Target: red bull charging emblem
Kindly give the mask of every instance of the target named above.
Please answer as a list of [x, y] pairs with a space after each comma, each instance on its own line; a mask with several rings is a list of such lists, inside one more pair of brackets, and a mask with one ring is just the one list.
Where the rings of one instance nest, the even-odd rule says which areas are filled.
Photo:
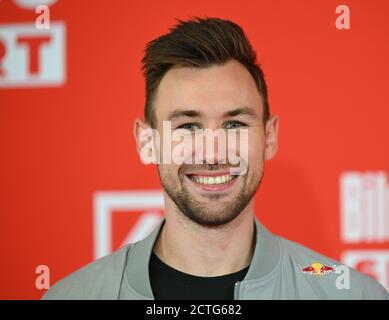
[[303, 273], [318, 276], [322, 276], [328, 273], [335, 272], [336, 268], [336, 266], [329, 266], [321, 264], [322, 263], [315, 262], [308, 266], [302, 268], [301, 270]]

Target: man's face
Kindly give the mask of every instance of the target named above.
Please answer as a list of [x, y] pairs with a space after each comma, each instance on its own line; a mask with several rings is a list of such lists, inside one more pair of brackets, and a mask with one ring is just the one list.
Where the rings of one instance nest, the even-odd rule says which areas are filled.
[[[172, 130], [186, 129], [185, 134], [190, 135], [194, 141], [197, 129], [220, 130], [225, 130], [227, 136], [232, 129], [237, 129], [239, 139], [239, 130], [247, 130], [248, 135], [247, 158], [247, 172], [242, 175], [230, 175], [230, 169], [239, 165], [232, 165], [227, 155], [218, 155], [218, 144], [225, 143], [228, 151], [230, 142], [214, 140], [215, 144], [212, 150], [205, 149], [203, 154], [203, 162], [196, 164], [189, 164], [163, 163], [158, 165], [158, 171], [165, 194], [169, 197], [183, 214], [193, 221], [204, 226], [217, 226], [225, 224], [235, 219], [251, 201], [262, 179], [265, 159], [270, 159], [276, 151], [276, 141], [278, 121], [276, 117], [271, 117], [265, 126], [263, 122], [263, 106], [260, 94], [252, 77], [245, 67], [236, 61], [232, 60], [223, 65], [204, 68], [174, 67], [169, 70], [162, 79], [158, 87], [154, 106], [156, 117], [156, 127], [162, 140], [167, 138], [163, 131], [163, 121], [170, 121]], [[238, 140], [234, 151], [239, 155], [241, 146]], [[178, 141], [170, 140], [172, 150], [177, 145]], [[226, 162], [217, 161], [218, 157]], [[190, 153], [195, 153], [195, 146]]]

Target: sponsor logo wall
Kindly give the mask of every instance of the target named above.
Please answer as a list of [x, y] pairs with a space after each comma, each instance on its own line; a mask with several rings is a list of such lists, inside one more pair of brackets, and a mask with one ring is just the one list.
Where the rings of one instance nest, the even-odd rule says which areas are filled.
[[[0, 247], [2, 254], [0, 273], [0, 299], [37, 299], [55, 282], [84, 265], [148, 235], [163, 216], [163, 198], [155, 165], [142, 165], [137, 154], [132, 129], [134, 118], [143, 116], [144, 86], [140, 64], [145, 44], [168, 30], [176, 18], [187, 18], [191, 15], [214, 16], [234, 20], [244, 28], [256, 50], [268, 82], [271, 112], [280, 116], [280, 144], [277, 156], [265, 165], [265, 176], [255, 200], [257, 216], [271, 231], [314, 249], [373, 277], [389, 289], [389, 187], [388, 110], [387, 83], [389, 46], [387, 41], [389, 5], [386, 1], [365, 2], [349, 1], [350, 29], [339, 29], [336, 23], [338, 1], [314, 3], [308, 1], [290, 2], [246, 1], [226, 6], [224, 1], [185, 3], [173, 0], [148, 3], [125, 1], [66, 1], [2, 0], [0, 4], [0, 129], [1, 149], [0, 172]], [[47, 273], [45, 285], [37, 285], [43, 272]]]

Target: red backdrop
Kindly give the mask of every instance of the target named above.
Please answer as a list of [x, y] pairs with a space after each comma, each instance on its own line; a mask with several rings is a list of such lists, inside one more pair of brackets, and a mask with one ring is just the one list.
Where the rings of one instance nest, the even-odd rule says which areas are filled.
[[[117, 249], [137, 224], [138, 236], [152, 225], [160, 212], [160, 186], [155, 168], [142, 165], [138, 158], [132, 133], [133, 120], [143, 115], [144, 87], [140, 64], [145, 44], [168, 30], [175, 22], [175, 17], [183, 19], [196, 15], [231, 19], [243, 27], [257, 52], [268, 82], [271, 112], [280, 116], [280, 142], [277, 157], [266, 164], [264, 181], [256, 198], [256, 214], [270, 230], [336, 259], [341, 259], [374, 276], [388, 287], [389, 253], [389, 194], [386, 177], [389, 171], [388, 124], [389, 24], [389, 2], [385, 0], [361, 1], [222, 1], [93, 1], [58, 0], [50, 6], [51, 29], [34, 31], [49, 38], [48, 44], [23, 46], [20, 37], [31, 37], [38, 13], [22, 6], [23, 1], [0, 1], [0, 253], [0, 298], [40, 298], [44, 291], [36, 288], [36, 266], [49, 266], [51, 284], [105, 252]], [[336, 29], [336, 6], [346, 4], [350, 10], [350, 30]], [[27, 29], [20, 28], [20, 24], [28, 24]], [[143, 214], [142, 224], [137, 223]]]

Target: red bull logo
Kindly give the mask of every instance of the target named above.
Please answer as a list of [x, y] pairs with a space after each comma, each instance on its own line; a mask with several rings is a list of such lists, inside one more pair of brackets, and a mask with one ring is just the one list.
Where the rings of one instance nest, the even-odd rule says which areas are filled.
[[308, 266], [301, 269], [302, 272], [306, 274], [312, 274], [310, 275], [320, 276], [324, 275], [328, 273], [335, 272], [336, 266], [329, 266], [321, 264], [322, 263], [315, 262]]

